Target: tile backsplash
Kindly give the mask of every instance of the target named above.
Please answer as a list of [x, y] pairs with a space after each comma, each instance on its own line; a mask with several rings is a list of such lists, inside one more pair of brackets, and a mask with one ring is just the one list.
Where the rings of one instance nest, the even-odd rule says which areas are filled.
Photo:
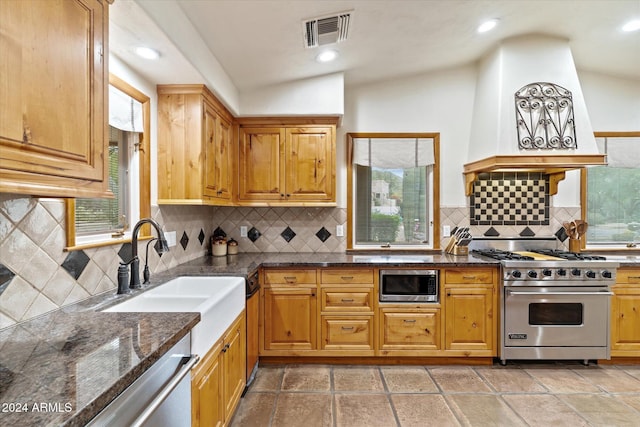
[[[119, 244], [65, 253], [65, 221], [64, 202], [60, 199], [40, 199], [8, 194], [0, 194], [0, 329], [103, 292], [116, 292], [118, 262], [130, 259], [131, 243]], [[164, 230], [176, 232], [176, 245], [161, 257], [150, 248], [148, 262], [152, 273], [157, 273], [207, 254], [209, 237], [218, 226], [238, 242], [240, 252], [321, 252], [344, 251], [346, 247], [345, 237], [335, 237], [336, 225], [346, 224], [346, 210], [338, 208], [238, 208], [195, 206], [153, 206], [152, 217], [162, 225]], [[147, 241], [140, 241], [138, 251], [142, 264], [145, 256]], [[240, 237], [240, 226], [246, 226], [251, 233], [246, 237]]]

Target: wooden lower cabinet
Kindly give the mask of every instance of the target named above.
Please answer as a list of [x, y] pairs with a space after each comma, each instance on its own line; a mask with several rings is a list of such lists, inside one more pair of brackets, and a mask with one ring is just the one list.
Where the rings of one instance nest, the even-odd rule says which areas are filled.
[[426, 308], [402, 309], [388, 307], [379, 309], [380, 333], [379, 341], [380, 349], [380, 355], [394, 356], [428, 356], [437, 355], [441, 347], [440, 308]]
[[283, 355], [291, 355], [317, 349], [317, 320], [316, 316], [317, 306], [316, 288], [303, 287], [276, 287], [272, 288], [264, 288], [262, 296], [264, 320], [262, 354]]
[[321, 318], [321, 350], [334, 350], [348, 353], [350, 355], [370, 356], [374, 355], [374, 333], [373, 316], [323, 315]]
[[226, 331], [224, 335], [201, 360], [192, 372], [191, 388], [192, 392], [192, 426], [224, 426], [228, 424], [238, 404], [246, 382], [246, 346], [245, 335], [246, 331], [245, 316], [244, 311]]
[[445, 351], [460, 351], [461, 355], [496, 356], [497, 323], [494, 317], [494, 312], [497, 306], [496, 295], [493, 286], [445, 286], [444, 290], [445, 322]]
[[611, 357], [640, 357], [640, 269], [632, 268], [620, 268], [617, 273], [617, 279], [615, 284], [612, 289], [614, 293], [611, 305]]

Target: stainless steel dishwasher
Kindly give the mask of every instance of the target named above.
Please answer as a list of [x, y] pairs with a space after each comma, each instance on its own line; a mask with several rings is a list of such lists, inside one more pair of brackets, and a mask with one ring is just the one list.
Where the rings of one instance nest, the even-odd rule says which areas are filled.
[[199, 357], [190, 353], [191, 349], [189, 333], [176, 344], [139, 378], [126, 389], [92, 420], [86, 425], [91, 426], [122, 426], [187, 427], [191, 426], [191, 387], [189, 374]]

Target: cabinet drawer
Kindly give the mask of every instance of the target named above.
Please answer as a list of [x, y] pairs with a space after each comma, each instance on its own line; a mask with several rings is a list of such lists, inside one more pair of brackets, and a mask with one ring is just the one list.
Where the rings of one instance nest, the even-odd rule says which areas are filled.
[[280, 285], [311, 285], [315, 286], [317, 282], [316, 279], [316, 270], [309, 269], [311, 270], [265, 270], [265, 285], [271, 285], [275, 284]]
[[373, 284], [373, 269], [355, 269], [351, 270], [321, 270], [321, 284]]
[[381, 349], [414, 349], [418, 348], [429, 349], [436, 349], [440, 348], [440, 311], [436, 309], [432, 310], [419, 312], [395, 312], [381, 311]]
[[322, 316], [322, 350], [373, 350], [373, 316], [346, 317]]
[[623, 284], [640, 284], [640, 269], [629, 269], [619, 268], [616, 274], [616, 283]]
[[463, 269], [449, 269], [445, 270], [445, 284], [490, 284], [494, 283], [494, 275], [497, 272], [493, 269], [486, 269], [465, 268]]
[[321, 295], [321, 310], [329, 312], [331, 311], [370, 312], [373, 310], [373, 288], [362, 288], [345, 290], [338, 288], [322, 288]]

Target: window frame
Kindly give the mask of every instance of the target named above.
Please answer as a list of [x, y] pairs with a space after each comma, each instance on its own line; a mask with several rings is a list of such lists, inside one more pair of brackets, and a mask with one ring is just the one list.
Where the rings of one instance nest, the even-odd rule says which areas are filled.
[[[440, 231], [440, 133], [386, 133], [350, 132], [346, 134], [347, 184], [347, 251], [351, 252], [379, 250], [401, 252], [441, 252]], [[433, 215], [430, 221], [430, 225], [433, 230], [433, 241], [430, 246], [414, 245], [393, 245], [386, 247], [354, 247], [355, 234], [354, 221], [355, 204], [354, 191], [353, 139], [357, 138], [426, 138], [433, 139], [434, 149], [434, 158], [432, 184], [433, 190], [433, 196], [430, 202], [433, 206]]]
[[[625, 246], [626, 242], [621, 242], [620, 245], [596, 246], [588, 246], [586, 237], [580, 240], [580, 246], [581, 250], [604, 252], [618, 252], [622, 251], [626, 253], [631, 252], [636, 253], [640, 252], [640, 247], [630, 248]], [[582, 168], [580, 171], [580, 198], [581, 218], [583, 221], [587, 221], [588, 200], [587, 192], [588, 188], [588, 168]], [[614, 138], [618, 137], [622, 138], [633, 137], [640, 137], [640, 131], [603, 131], [594, 133], [595, 138]]]
[[[143, 131], [138, 145], [139, 157], [139, 218], [151, 217], [150, 176], [150, 97], [146, 95], [120, 78], [110, 73], [109, 78], [109, 84], [130, 96], [142, 104], [143, 124]], [[75, 216], [75, 209], [76, 203], [75, 198], [65, 198], [66, 244], [65, 251], [71, 251], [131, 242], [130, 236], [114, 237], [109, 239], [80, 245], [76, 243]], [[146, 224], [140, 230], [139, 240], [151, 237], [150, 225]]]

